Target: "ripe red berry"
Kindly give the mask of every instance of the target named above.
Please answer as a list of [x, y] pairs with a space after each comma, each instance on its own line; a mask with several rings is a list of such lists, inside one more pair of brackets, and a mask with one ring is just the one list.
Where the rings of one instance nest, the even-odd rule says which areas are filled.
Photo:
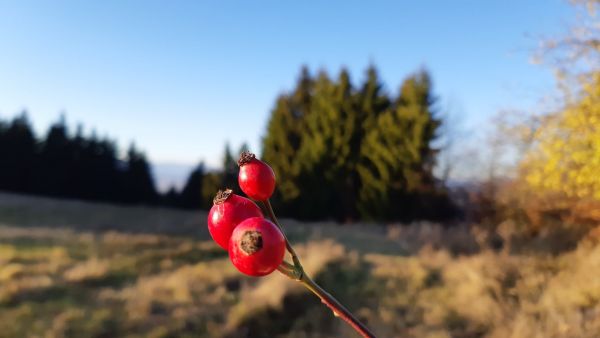
[[284, 257], [286, 245], [284, 236], [278, 227], [271, 222], [261, 217], [255, 217], [247, 219], [238, 225], [234, 230], [231, 236], [229, 244], [229, 257], [235, 267], [242, 273], [252, 276], [263, 276], [268, 274], [275, 270], [282, 262]]
[[241, 154], [238, 164], [240, 167], [238, 182], [241, 189], [246, 195], [255, 200], [262, 201], [267, 200], [272, 194], [275, 188], [276, 179], [272, 168], [267, 164], [255, 158], [255, 155], [246, 151]]
[[213, 201], [213, 205], [208, 214], [208, 229], [214, 241], [222, 247], [227, 250], [231, 234], [235, 227], [243, 221], [252, 217], [262, 217], [263, 215], [259, 207], [252, 201], [244, 197], [232, 193], [230, 189], [218, 192]]

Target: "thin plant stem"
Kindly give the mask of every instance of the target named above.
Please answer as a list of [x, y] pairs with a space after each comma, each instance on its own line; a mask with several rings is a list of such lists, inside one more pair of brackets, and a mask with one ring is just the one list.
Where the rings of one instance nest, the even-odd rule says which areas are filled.
[[375, 338], [375, 335], [363, 324], [347, 309], [330, 294], [321, 287], [305, 273], [298, 257], [288, 240], [282, 228], [275, 215], [268, 199], [262, 202], [271, 220], [279, 227], [282, 232], [286, 242], [286, 248], [291, 255], [293, 260], [293, 265], [285, 261], [276, 269], [291, 279], [298, 281], [313, 293], [320, 298], [321, 302], [331, 309], [334, 315], [344, 320], [357, 332], [363, 337], [370, 338]]
[[329, 307], [333, 312], [334, 316], [339, 317], [345, 321], [356, 331], [364, 337], [369, 338], [375, 338], [375, 335], [362, 323], [347, 309], [333, 297], [333, 296], [323, 289], [304, 272], [300, 281], [303, 285], [320, 298], [322, 303]]
[[269, 199], [265, 200], [263, 203], [267, 211], [269, 216], [274, 223], [279, 227], [283, 234], [285, 239], [287, 251], [291, 254], [294, 265], [297, 268], [302, 269], [302, 267], [299, 261], [298, 257], [286, 236], [283, 230], [283, 228], [278, 221], [275, 215]]

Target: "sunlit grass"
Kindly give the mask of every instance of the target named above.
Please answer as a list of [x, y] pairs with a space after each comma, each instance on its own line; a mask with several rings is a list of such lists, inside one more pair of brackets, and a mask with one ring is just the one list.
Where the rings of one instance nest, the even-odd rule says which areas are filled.
[[[57, 220], [44, 227], [20, 224], [13, 214], [9, 223], [0, 213], [0, 229], [0, 337], [292, 337], [352, 337], [353, 333], [314, 297], [292, 281], [276, 273], [263, 279], [244, 277], [233, 268], [223, 251], [201, 233], [190, 236], [177, 235], [181, 229], [159, 230], [169, 226], [164, 218], [158, 230], [149, 220], [147, 232], [127, 233], [116, 228], [85, 230], [85, 224], [61, 227]], [[407, 227], [370, 228], [365, 226], [341, 227], [323, 224], [309, 225], [288, 221], [286, 225], [308, 272], [383, 337], [594, 337], [600, 330], [600, 277], [600, 245], [593, 233], [572, 249], [535, 251], [521, 244], [521, 249], [503, 250], [487, 246], [485, 236], [467, 228], [446, 228], [433, 224], [417, 224]], [[54, 202], [52, 208], [59, 219], [69, 219], [70, 202]], [[182, 214], [176, 219], [203, 219], [204, 215]], [[112, 219], [119, 220], [119, 209], [113, 209]], [[31, 208], [28, 200], [22, 199], [23, 208]], [[94, 205], [87, 205], [88, 211], [94, 212]], [[97, 206], [102, 212], [111, 207]]]

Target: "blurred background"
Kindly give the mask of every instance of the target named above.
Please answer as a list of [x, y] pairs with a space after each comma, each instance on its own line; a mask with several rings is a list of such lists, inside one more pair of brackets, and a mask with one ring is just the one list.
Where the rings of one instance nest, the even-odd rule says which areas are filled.
[[101, 1], [0, 1], [0, 337], [352, 337], [356, 335], [305, 289], [276, 272], [264, 278], [249, 278], [236, 271], [221, 248], [212, 242], [205, 221], [217, 189], [231, 188], [237, 191], [237, 158], [242, 150], [251, 150], [273, 167], [279, 182], [272, 203], [308, 272], [381, 337], [600, 337], [600, 24], [597, 0], [467, 1], [289, 2]]

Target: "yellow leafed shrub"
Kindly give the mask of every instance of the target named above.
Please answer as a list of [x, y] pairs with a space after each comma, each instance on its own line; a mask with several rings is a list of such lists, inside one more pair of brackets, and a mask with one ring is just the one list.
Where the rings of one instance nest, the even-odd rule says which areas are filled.
[[532, 147], [522, 162], [523, 173], [528, 186], [538, 194], [549, 195], [562, 199], [561, 204], [565, 201], [600, 201], [600, 73], [595, 73], [590, 81], [583, 85], [581, 94], [574, 102], [569, 104], [561, 111], [546, 117], [535, 132]]

